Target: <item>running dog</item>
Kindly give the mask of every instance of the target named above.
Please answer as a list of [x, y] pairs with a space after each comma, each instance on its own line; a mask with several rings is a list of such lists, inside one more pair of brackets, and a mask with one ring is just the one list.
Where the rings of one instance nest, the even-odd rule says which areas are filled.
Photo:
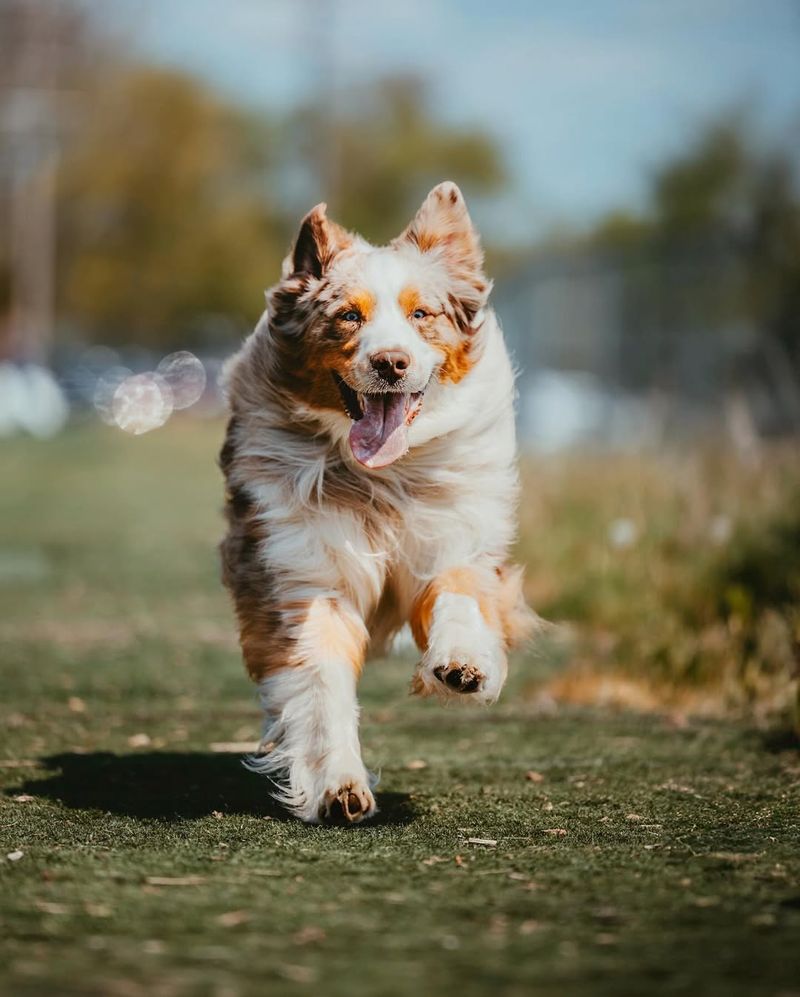
[[302, 819], [360, 821], [376, 813], [373, 784], [360, 755], [356, 685], [368, 651], [380, 651], [407, 622], [422, 655], [411, 685], [415, 694], [490, 703], [498, 697], [507, 675], [507, 649], [527, 638], [535, 618], [521, 598], [521, 571], [506, 561], [514, 533], [518, 483], [514, 421], [514, 376], [498, 321], [488, 303], [491, 285], [484, 273], [482, 249], [459, 188], [446, 181], [433, 189], [406, 230], [387, 246], [375, 247], [327, 218], [325, 204], [317, 205], [305, 218], [257, 328], [227, 366], [224, 381], [231, 416], [219, 461], [226, 479], [227, 535], [221, 546], [224, 581], [234, 598], [244, 662], [259, 687], [267, 721], [261, 751], [249, 764], [275, 780], [277, 798]]

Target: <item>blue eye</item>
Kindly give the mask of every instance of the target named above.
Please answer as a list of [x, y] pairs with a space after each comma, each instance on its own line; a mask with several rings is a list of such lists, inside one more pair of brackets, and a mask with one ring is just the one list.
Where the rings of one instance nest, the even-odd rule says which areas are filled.
[[426, 318], [428, 314], [423, 308], [417, 308], [412, 314], [412, 318], [417, 319], [421, 319]]
[[361, 316], [359, 312], [354, 310], [348, 310], [341, 315], [342, 320], [346, 322], [351, 322], [353, 323], [361, 321]]

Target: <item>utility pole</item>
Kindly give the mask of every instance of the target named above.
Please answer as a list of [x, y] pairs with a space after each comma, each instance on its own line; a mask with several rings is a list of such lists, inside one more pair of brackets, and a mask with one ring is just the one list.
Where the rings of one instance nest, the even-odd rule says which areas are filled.
[[0, 5], [0, 29], [10, 32], [5, 41], [5, 65], [0, 72], [0, 130], [3, 150], [0, 165], [8, 197], [7, 256], [9, 264], [9, 315], [0, 317], [0, 358], [46, 364], [53, 343], [56, 251], [56, 179], [59, 133], [59, 77], [65, 40], [61, 35], [59, 10], [37, 0], [8, 0]]

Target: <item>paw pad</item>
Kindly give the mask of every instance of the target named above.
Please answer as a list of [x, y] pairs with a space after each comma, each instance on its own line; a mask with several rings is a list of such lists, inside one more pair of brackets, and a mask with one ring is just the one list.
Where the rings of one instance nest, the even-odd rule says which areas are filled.
[[366, 790], [358, 791], [357, 787], [350, 785], [341, 786], [336, 792], [328, 791], [325, 795], [322, 817], [333, 823], [356, 823], [369, 816], [374, 812], [374, 802], [370, 793]]
[[434, 675], [441, 682], [457, 692], [462, 693], [472, 693], [480, 690], [485, 680], [483, 673], [474, 666], [451, 661], [447, 666], [442, 665], [434, 669]]

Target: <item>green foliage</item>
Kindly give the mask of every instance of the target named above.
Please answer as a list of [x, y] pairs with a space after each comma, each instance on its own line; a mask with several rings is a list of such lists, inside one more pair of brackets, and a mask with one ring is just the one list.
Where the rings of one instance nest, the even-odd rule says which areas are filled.
[[725, 119], [699, 134], [692, 145], [656, 170], [652, 190], [656, 223], [666, 237], [685, 239], [694, 234], [707, 235], [738, 223], [740, 212], [748, 207], [747, 201], [752, 192], [748, 190], [747, 175], [751, 167], [752, 153], [748, 148], [742, 126], [736, 121]]
[[278, 266], [282, 248], [277, 244], [272, 211], [261, 187], [267, 157], [262, 137], [254, 135], [254, 123], [187, 78], [169, 71], [140, 69], [106, 80], [93, 102], [91, 116], [65, 160], [60, 187], [62, 309], [79, 325], [104, 342], [136, 342], [148, 346], [180, 343], [204, 315], [222, 313], [247, 328], [259, 312], [263, 289]]
[[714, 566], [709, 580], [718, 596], [718, 611], [734, 613], [747, 622], [768, 611], [784, 612], [800, 606], [800, 492], [788, 491], [784, 502], [779, 509], [763, 522], [746, 524]]
[[[612, 673], [651, 689], [650, 703], [680, 704], [723, 712], [727, 709], [792, 714], [797, 694], [798, 639], [800, 635], [800, 467], [791, 453], [775, 451], [757, 469], [741, 465], [735, 458], [708, 454], [668, 458], [581, 458], [526, 468], [520, 552], [528, 566], [530, 602], [549, 620], [572, 623], [577, 629], [572, 665], [585, 677], [584, 692], [575, 683], [570, 695], [591, 700], [598, 676]], [[630, 521], [633, 540], [629, 545], [614, 545], [613, 524], [619, 517]], [[556, 683], [572, 682], [558, 675]]]
[[[800, 193], [796, 168], [798, 137], [790, 133], [772, 149], [755, 138], [755, 128], [746, 114], [729, 113], [699, 131], [685, 149], [653, 171], [649, 211], [639, 218], [623, 211], [611, 214], [597, 226], [589, 241], [594, 246], [625, 250], [673, 264], [683, 256], [699, 265], [706, 254], [719, 254], [736, 264], [735, 281], [723, 276], [693, 284], [682, 281], [680, 300], [673, 307], [693, 316], [692, 325], [698, 328], [724, 320], [729, 325], [745, 322], [753, 325], [768, 352], [770, 365], [792, 365], [800, 376], [800, 328], [795, 316], [800, 312]], [[659, 300], [658, 308], [670, 311], [673, 305]]]

